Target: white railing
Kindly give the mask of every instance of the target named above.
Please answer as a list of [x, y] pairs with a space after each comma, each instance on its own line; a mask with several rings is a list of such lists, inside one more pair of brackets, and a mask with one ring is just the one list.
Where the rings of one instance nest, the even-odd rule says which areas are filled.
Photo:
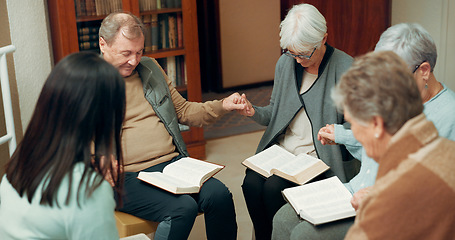
[[17, 49], [12, 45], [10, 45], [0, 48], [0, 80], [2, 93], [4, 112], [7, 134], [1, 137], [0, 138], [0, 144], [7, 142], [9, 142], [9, 153], [11, 157], [16, 148], [16, 137], [14, 123], [14, 119], [13, 114], [11, 97], [9, 81], [7, 67], [6, 54], [13, 52]]

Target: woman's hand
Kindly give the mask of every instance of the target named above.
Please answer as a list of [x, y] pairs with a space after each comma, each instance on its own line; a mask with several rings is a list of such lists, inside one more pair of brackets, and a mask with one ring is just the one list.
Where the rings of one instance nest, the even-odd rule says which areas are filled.
[[321, 128], [318, 133], [318, 139], [321, 143], [323, 145], [336, 145], [335, 140], [334, 125], [332, 124], [327, 124], [326, 126]]
[[356, 211], [362, 202], [369, 194], [372, 188], [373, 187], [369, 187], [361, 189], [358, 192], [354, 193], [353, 197], [351, 199], [351, 204]]
[[[110, 159], [106, 159], [106, 157], [105, 156], [101, 156], [100, 161], [100, 169], [102, 169], [101, 171], [104, 171], [104, 177], [106, 181], [108, 181], [111, 186], [114, 187], [116, 182], [118, 178], [118, 172], [117, 170], [119, 166], [118, 167], [118, 162], [115, 158], [113, 154], [111, 154], [110, 157]], [[111, 161], [111, 168], [106, 167], [105, 169], [105, 166], [109, 160]], [[111, 170], [109, 169], [112, 169], [113, 172], [111, 174]], [[99, 172], [102, 174], [103, 174], [103, 172]], [[100, 171], [99, 169], [97, 170]]]
[[248, 116], [250, 117], [254, 115], [255, 114], [255, 110], [250, 102], [249, 100], [248, 102], [246, 95], [243, 93], [241, 96], [244, 101], [246, 105], [246, 108], [242, 111], [238, 111], [241, 115]]

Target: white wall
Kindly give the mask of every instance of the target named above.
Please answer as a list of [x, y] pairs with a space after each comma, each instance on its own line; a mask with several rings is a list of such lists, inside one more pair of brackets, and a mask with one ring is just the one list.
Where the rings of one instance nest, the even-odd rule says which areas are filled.
[[437, 80], [444, 83], [453, 90], [455, 90], [455, 68], [453, 67], [455, 64], [455, 0], [392, 0], [392, 25], [403, 22], [415, 22], [420, 24], [430, 33], [434, 40], [438, 51], [438, 57], [436, 66], [434, 71]]
[[10, 26], [11, 41], [17, 50], [13, 55], [17, 85], [19, 97], [19, 102], [22, 126], [25, 131], [34, 109], [38, 97], [42, 87], [47, 77], [51, 70], [52, 63], [51, 56], [51, 51], [49, 45], [47, 13], [47, 6], [45, 0], [7, 0], [7, 8]]

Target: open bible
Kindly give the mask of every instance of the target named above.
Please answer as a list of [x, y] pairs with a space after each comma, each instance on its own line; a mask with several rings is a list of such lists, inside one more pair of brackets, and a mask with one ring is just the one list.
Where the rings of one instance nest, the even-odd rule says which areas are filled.
[[342, 219], [357, 215], [350, 202], [352, 195], [349, 191], [336, 176], [330, 178], [315, 182], [300, 186], [285, 189], [283, 192], [284, 197], [290, 204], [301, 218], [306, 220], [312, 224], [317, 225]]
[[139, 172], [138, 177], [136, 178], [175, 194], [179, 194], [198, 193], [204, 182], [224, 168], [224, 166], [188, 157], [186, 157], [167, 165], [162, 172]]
[[272, 175], [276, 175], [301, 185], [309, 181], [315, 177], [329, 169], [329, 167], [321, 160], [306, 154], [300, 154], [296, 156], [278, 145], [272, 145], [272, 146], [243, 161], [242, 164], [251, 169], [266, 177], [270, 177]]

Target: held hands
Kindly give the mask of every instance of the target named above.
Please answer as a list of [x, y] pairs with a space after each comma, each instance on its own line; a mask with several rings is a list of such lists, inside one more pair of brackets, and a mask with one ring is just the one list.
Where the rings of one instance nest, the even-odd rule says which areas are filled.
[[358, 192], [354, 193], [353, 197], [351, 199], [351, 204], [356, 211], [358, 210], [358, 208], [362, 202], [369, 194], [372, 187], [368, 187], [366, 188], [360, 189]]
[[240, 95], [239, 93], [233, 93], [233, 94], [226, 98], [222, 100], [223, 106], [223, 108], [228, 111], [236, 110], [236, 111], [242, 115], [247, 116], [253, 116], [254, 114], [254, 109], [251, 104], [247, 99], [245, 94]]
[[336, 145], [335, 141], [335, 137], [334, 126], [332, 123], [331, 125], [327, 124], [326, 126], [321, 128], [318, 133], [318, 139], [321, 143], [323, 145]]
[[112, 175], [109, 168], [105, 168], [106, 161], [110, 161], [104, 156], [101, 156], [100, 161], [100, 168], [104, 170], [105, 172], [104, 176], [106, 181], [108, 181], [112, 187], [114, 187], [118, 177], [118, 171], [117, 173], [118, 166], [118, 162], [115, 158], [111, 153], [110, 158], [111, 163], [112, 167], [112, 171], [113, 169]]

